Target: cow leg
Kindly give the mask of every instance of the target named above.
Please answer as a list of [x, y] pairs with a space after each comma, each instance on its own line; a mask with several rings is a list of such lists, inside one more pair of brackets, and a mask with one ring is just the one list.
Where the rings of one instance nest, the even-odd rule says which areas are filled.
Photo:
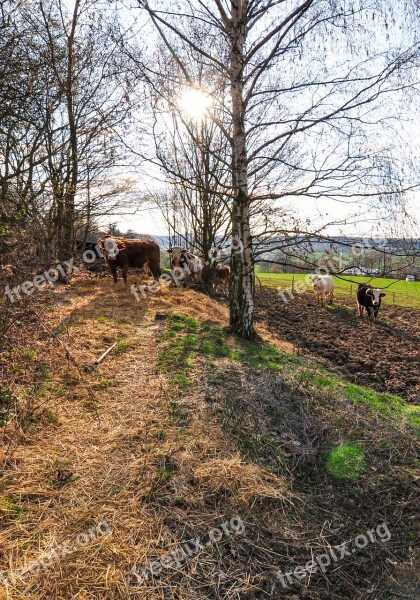
[[127, 286], [128, 267], [123, 267], [122, 272], [123, 273], [124, 285]]
[[110, 269], [113, 276], [114, 281], [114, 285], [118, 283], [118, 279], [117, 270], [116, 264], [115, 266], [110, 266]]
[[370, 319], [372, 315], [371, 314], [371, 308], [369, 307], [365, 307], [367, 312], [368, 318], [369, 319]]
[[149, 264], [149, 267], [151, 271], [155, 282], [157, 283], [162, 274], [160, 267], [157, 267], [153, 265], [153, 267], [152, 268]]
[[358, 311], [360, 319], [361, 318], [363, 318], [363, 308], [361, 304], [357, 303]]
[[329, 304], [332, 305], [333, 303], [333, 292], [331, 292], [329, 296]]

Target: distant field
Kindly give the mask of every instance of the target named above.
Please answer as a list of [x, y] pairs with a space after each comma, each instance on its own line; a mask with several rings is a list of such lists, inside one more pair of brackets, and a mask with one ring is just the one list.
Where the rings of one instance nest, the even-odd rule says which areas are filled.
[[[369, 277], [355, 276], [351, 276], [341, 279], [333, 276], [335, 283], [335, 293], [338, 295], [346, 295], [350, 298], [355, 296], [357, 283], [369, 281], [374, 287], [385, 288], [387, 304], [393, 304], [406, 307], [416, 308], [420, 308], [420, 281], [408, 282], [404, 280], [386, 279], [382, 278], [370, 279]], [[291, 287], [293, 281], [304, 281], [307, 274], [288, 274], [266, 273], [258, 273], [257, 276], [262, 285], [267, 287], [278, 288], [284, 290]]]

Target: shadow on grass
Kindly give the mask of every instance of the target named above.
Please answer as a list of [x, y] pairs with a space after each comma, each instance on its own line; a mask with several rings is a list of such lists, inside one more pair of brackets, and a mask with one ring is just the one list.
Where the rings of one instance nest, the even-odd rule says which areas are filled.
[[280, 374], [284, 383], [288, 385], [292, 395], [297, 391], [304, 395], [309, 395], [315, 400], [322, 402], [326, 392], [336, 400], [344, 399], [354, 404], [361, 404], [384, 417], [406, 422], [419, 432], [420, 424], [420, 408], [406, 403], [400, 397], [366, 388], [346, 381], [343, 377], [332, 373], [308, 359], [289, 353], [280, 351], [273, 346], [263, 341], [254, 343], [238, 339], [228, 335], [221, 329], [182, 314], [170, 314], [168, 318], [168, 328], [160, 337], [161, 345], [159, 364], [162, 371], [168, 374], [175, 385], [190, 383], [190, 375], [199, 357], [203, 357], [210, 368], [216, 359], [225, 358], [239, 365], [261, 371]]

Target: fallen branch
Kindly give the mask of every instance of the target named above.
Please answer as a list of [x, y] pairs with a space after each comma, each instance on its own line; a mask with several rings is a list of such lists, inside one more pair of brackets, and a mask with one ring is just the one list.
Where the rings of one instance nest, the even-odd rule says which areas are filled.
[[112, 346], [107, 349], [96, 361], [95, 359], [94, 365], [99, 365], [105, 358], [113, 349], [117, 344], [117, 342], [115, 342]]

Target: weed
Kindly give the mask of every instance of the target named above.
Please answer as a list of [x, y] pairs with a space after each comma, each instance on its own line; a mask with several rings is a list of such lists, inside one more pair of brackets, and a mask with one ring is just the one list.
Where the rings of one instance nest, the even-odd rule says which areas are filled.
[[33, 349], [26, 349], [22, 354], [22, 356], [23, 360], [30, 361], [35, 358], [37, 357], [37, 350]]
[[107, 379], [105, 379], [101, 381], [97, 383], [96, 383], [92, 386], [94, 390], [95, 389], [107, 389], [109, 388], [118, 385], [116, 384], [118, 383], [113, 380]]
[[10, 389], [8, 386], [0, 386], [0, 426], [4, 426], [9, 418], [12, 410], [17, 404], [17, 402]]

